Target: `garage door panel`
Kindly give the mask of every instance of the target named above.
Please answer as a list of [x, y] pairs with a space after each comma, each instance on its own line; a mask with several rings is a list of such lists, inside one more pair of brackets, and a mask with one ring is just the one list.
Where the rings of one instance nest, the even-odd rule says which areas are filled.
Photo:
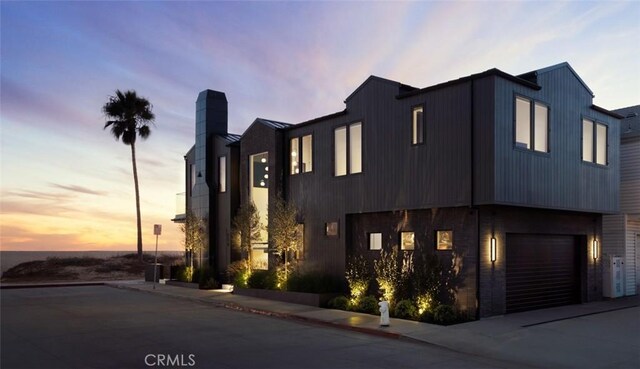
[[507, 240], [506, 297], [507, 313], [564, 305], [578, 302], [579, 281], [578, 276], [576, 236], [552, 235], [507, 234]]

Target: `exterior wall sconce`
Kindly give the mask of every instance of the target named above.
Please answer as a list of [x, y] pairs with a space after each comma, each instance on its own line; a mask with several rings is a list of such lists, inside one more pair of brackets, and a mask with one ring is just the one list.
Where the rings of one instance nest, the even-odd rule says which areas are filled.
[[496, 261], [497, 257], [496, 242], [496, 238], [492, 236], [491, 238], [490, 245], [490, 258], [492, 263]]
[[592, 245], [592, 253], [594, 261], [598, 259], [599, 255], [598, 243], [597, 239], [594, 238]]

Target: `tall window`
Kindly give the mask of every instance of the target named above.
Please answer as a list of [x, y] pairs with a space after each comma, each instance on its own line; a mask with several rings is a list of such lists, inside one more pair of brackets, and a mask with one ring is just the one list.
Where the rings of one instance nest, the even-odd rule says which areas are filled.
[[515, 102], [515, 145], [520, 148], [527, 149], [532, 149], [541, 152], [548, 152], [548, 106], [538, 102], [533, 103], [528, 99], [521, 97], [516, 97]]
[[293, 174], [298, 174], [300, 172], [299, 163], [299, 139], [297, 138], [292, 138], [290, 141], [290, 174], [295, 175]]
[[337, 176], [362, 172], [362, 123], [358, 122], [347, 126], [339, 127], [334, 130], [334, 175]]
[[422, 144], [424, 141], [424, 130], [423, 111], [423, 107], [419, 106], [412, 109], [412, 144]]
[[219, 156], [218, 175], [219, 182], [218, 184], [219, 192], [226, 192], [226, 156], [221, 156], [220, 158]]
[[312, 150], [313, 140], [312, 135], [307, 135], [302, 137], [302, 173], [311, 172], [313, 169], [313, 148]]
[[313, 167], [313, 151], [312, 146], [313, 142], [312, 135], [307, 135], [300, 138], [292, 138], [290, 141], [290, 174], [293, 175], [300, 173], [312, 172]]
[[582, 126], [583, 126], [582, 143], [582, 157], [584, 161], [592, 162], [603, 165], [607, 165], [607, 145], [608, 135], [607, 126], [588, 119], [583, 119]]
[[334, 175], [338, 176], [347, 175], [347, 128], [345, 127], [335, 128], [334, 135]]

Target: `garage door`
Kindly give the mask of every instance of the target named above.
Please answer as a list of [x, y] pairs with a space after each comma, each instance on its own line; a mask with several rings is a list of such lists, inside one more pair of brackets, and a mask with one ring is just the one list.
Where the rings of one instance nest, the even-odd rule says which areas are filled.
[[577, 238], [573, 236], [519, 234], [508, 234], [506, 252], [506, 309], [507, 313], [571, 304], [579, 302], [579, 278]]

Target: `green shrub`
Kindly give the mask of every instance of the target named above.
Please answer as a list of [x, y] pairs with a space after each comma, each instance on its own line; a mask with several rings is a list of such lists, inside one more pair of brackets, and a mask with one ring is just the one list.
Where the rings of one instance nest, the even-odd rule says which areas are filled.
[[181, 266], [178, 271], [177, 277], [178, 281], [185, 282], [189, 283], [193, 281], [193, 267], [183, 266]]
[[395, 306], [393, 310], [393, 315], [398, 318], [403, 319], [415, 319], [417, 316], [417, 310], [412, 301], [408, 300], [400, 300]]
[[345, 310], [347, 310], [349, 302], [346, 296], [337, 296], [329, 301], [328, 303], [328, 307], [332, 309]]
[[418, 320], [421, 322], [430, 323], [435, 323], [435, 321], [433, 311], [429, 310], [424, 310], [423, 313], [418, 316]]
[[379, 308], [378, 301], [375, 297], [371, 296], [367, 296], [363, 298], [362, 298], [356, 309], [356, 311], [368, 314], [378, 315], [379, 313]]
[[457, 315], [454, 309], [451, 305], [439, 305], [434, 309], [433, 314], [434, 323], [446, 325], [454, 323], [457, 319]]
[[276, 289], [277, 282], [276, 273], [271, 271], [265, 270], [254, 270], [248, 279], [248, 287], [258, 289]]
[[199, 268], [194, 272], [193, 280], [197, 280], [199, 285], [199, 289], [213, 289], [218, 288], [218, 284], [214, 276], [213, 270], [210, 267], [206, 266], [205, 267]]

